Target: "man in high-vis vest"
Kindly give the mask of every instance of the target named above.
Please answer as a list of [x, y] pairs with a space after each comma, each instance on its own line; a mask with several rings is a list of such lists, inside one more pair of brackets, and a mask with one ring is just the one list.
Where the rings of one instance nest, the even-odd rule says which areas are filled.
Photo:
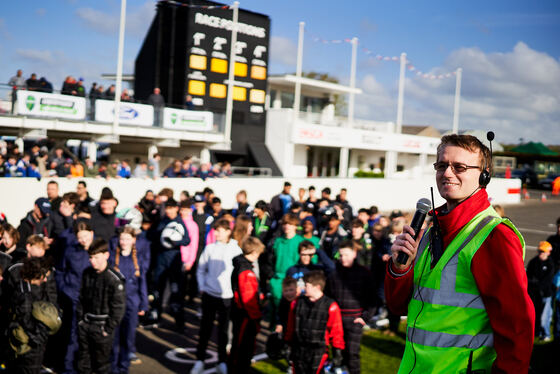
[[[393, 313], [407, 315], [407, 340], [399, 373], [524, 373], [528, 373], [533, 343], [535, 314], [527, 289], [527, 279], [524, 267], [525, 243], [520, 233], [508, 219], [501, 218], [490, 205], [485, 187], [489, 183], [492, 164], [490, 150], [473, 136], [452, 134], [443, 137], [437, 151], [437, 161], [434, 165], [438, 190], [447, 203], [434, 210], [441, 229], [438, 236], [433, 226], [420, 232], [417, 240], [413, 240], [414, 230], [406, 225], [402, 234], [398, 235], [391, 249], [392, 258], [388, 265], [385, 281], [385, 290], [388, 307]], [[401, 252], [409, 256], [404, 265], [396, 260]], [[434, 248], [444, 248], [440, 255]]]

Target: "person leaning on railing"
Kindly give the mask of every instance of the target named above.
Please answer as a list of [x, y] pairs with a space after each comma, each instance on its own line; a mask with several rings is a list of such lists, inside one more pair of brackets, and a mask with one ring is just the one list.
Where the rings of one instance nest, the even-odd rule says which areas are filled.
[[21, 69], [17, 71], [16, 75], [11, 78], [8, 83], [9, 86], [12, 86], [12, 107], [11, 112], [13, 115], [14, 111], [15, 103], [17, 99], [17, 93], [16, 95], [17, 90], [24, 89], [26, 89], [26, 82], [22, 75], [22, 71]]

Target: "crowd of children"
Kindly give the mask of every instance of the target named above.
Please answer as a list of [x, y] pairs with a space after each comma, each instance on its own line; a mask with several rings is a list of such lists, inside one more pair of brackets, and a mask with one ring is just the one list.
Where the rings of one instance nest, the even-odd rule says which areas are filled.
[[[0, 300], [1, 330], [4, 335], [1, 359], [12, 372], [39, 372], [42, 366], [52, 367], [59, 373], [128, 373], [132, 361], [137, 361], [135, 338], [138, 323], [158, 327], [165, 311], [171, 316], [179, 333], [185, 332], [185, 302], [201, 312], [195, 364], [190, 373], [203, 373], [208, 345], [215, 327], [217, 331], [217, 373], [247, 373], [261, 326], [268, 326], [269, 339], [278, 341], [268, 355], [287, 358], [294, 373], [315, 373], [325, 366], [330, 351], [330, 366], [347, 368], [350, 373], [360, 373], [360, 344], [362, 332], [388, 311], [384, 310], [383, 279], [392, 239], [411, 218], [398, 211], [382, 216], [374, 206], [355, 210], [350, 206], [343, 188], [334, 199], [329, 188], [323, 189], [318, 197], [313, 186], [298, 191], [297, 197], [291, 196], [291, 185], [286, 181], [281, 192], [268, 202], [249, 203], [245, 191], [238, 192], [235, 206], [227, 211], [210, 188], [191, 194], [183, 190], [175, 201], [175, 192], [166, 187], [157, 193], [149, 190], [134, 207], [120, 207], [111, 190], [105, 187], [97, 201], [89, 196], [86, 181], [81, 181], [76, 189], [60, 196], [56, 180], [47, 184], [47, 196], [36, 200], [33, 208], [19, 224], [5, 221], [1, 227], [0, 266], [3, 275]], [[535, 294], [542, 298], [543, 326], [550, 322], [553, 295], [554, 286], [545, 293], [540, 289]], [[540, 262], [528, 269], [530, 283], [545, 273]], [[395, 334], [400, 317], [388, 312], [389, 327], [384, 333]], [[544, 254], [560, 243], [558, 235], [539, 247]], [[34, 311], [39, 301], [51, 311], [40, 317]], [[552, 283], [560, 278], [553, 270], [545, 275]], [[59, 324], [41, 322], [40, 318], [59, 320]]]

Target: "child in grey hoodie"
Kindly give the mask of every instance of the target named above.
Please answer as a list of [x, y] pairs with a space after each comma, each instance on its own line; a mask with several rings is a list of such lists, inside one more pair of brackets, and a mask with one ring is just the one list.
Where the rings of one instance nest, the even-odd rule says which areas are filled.
[[197, 270], [197, 279], [202, 299], [202, 318], [200, 326], [199, 339], [197, 349], [197, 361], [191, 370], [191, 374], [198, 374], [203, 372], [207, 346], [213, 329], [213, 324], [217, 313], [218, 325], [218, 365], [216, 369], [218, 373], [227, 374], [227, 355], [226, 348], [228, 340], [227, 336], [230, 309], [233, 297], [231, 281], [231, 276], [233, 269], [233, 258], [243, 253], [237, 242], [231, 238], [231, 229], [229, 221], [225, 219], [219, 219], [214, 225], [217, 241], [206, 246], [200, 257]]

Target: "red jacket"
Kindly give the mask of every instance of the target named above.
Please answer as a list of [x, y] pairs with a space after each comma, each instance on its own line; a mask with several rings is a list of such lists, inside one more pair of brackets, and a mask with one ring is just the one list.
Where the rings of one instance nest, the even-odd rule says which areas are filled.
[[232, 274], [232, 287], [234, 294], [234, 300], [236, 307], [245, 311], [251, 320], [257, 320], [262, 317], [262, 313], [260, 309], [260, 302], [263, 297], [259, 290], [259, 281], [253, 270], [253, 266], [242, 254], [233, 259], [234, 267]]
[[[535, 317], [535, 311], [527, 291], [527, 279], [522, 254], [522, 248], [516, 234], [506, 225], [500, 224], [490, 234], [473, 257], [471, 265], [472, 272], [490, 320], [494, 335], [494, 348], [497, 354], [492, 373], [528, 373], [533, 344]], [[442, 214], [442, 207], [436, 209], [442, 232], [444, 245], [446, 248], [463, 226], [469, 222], [477, 213], [489, 207], [488, 196], [484, 188], [446, 214]], [[388, 307], [395, 314], [405, 315], [413, 291], [413, 270], [400, 277], [395, 277], [387, 270], [385, 280], [385, 294]], [[389, 265], [394, 273], [399, 273], [390, 260]]]

